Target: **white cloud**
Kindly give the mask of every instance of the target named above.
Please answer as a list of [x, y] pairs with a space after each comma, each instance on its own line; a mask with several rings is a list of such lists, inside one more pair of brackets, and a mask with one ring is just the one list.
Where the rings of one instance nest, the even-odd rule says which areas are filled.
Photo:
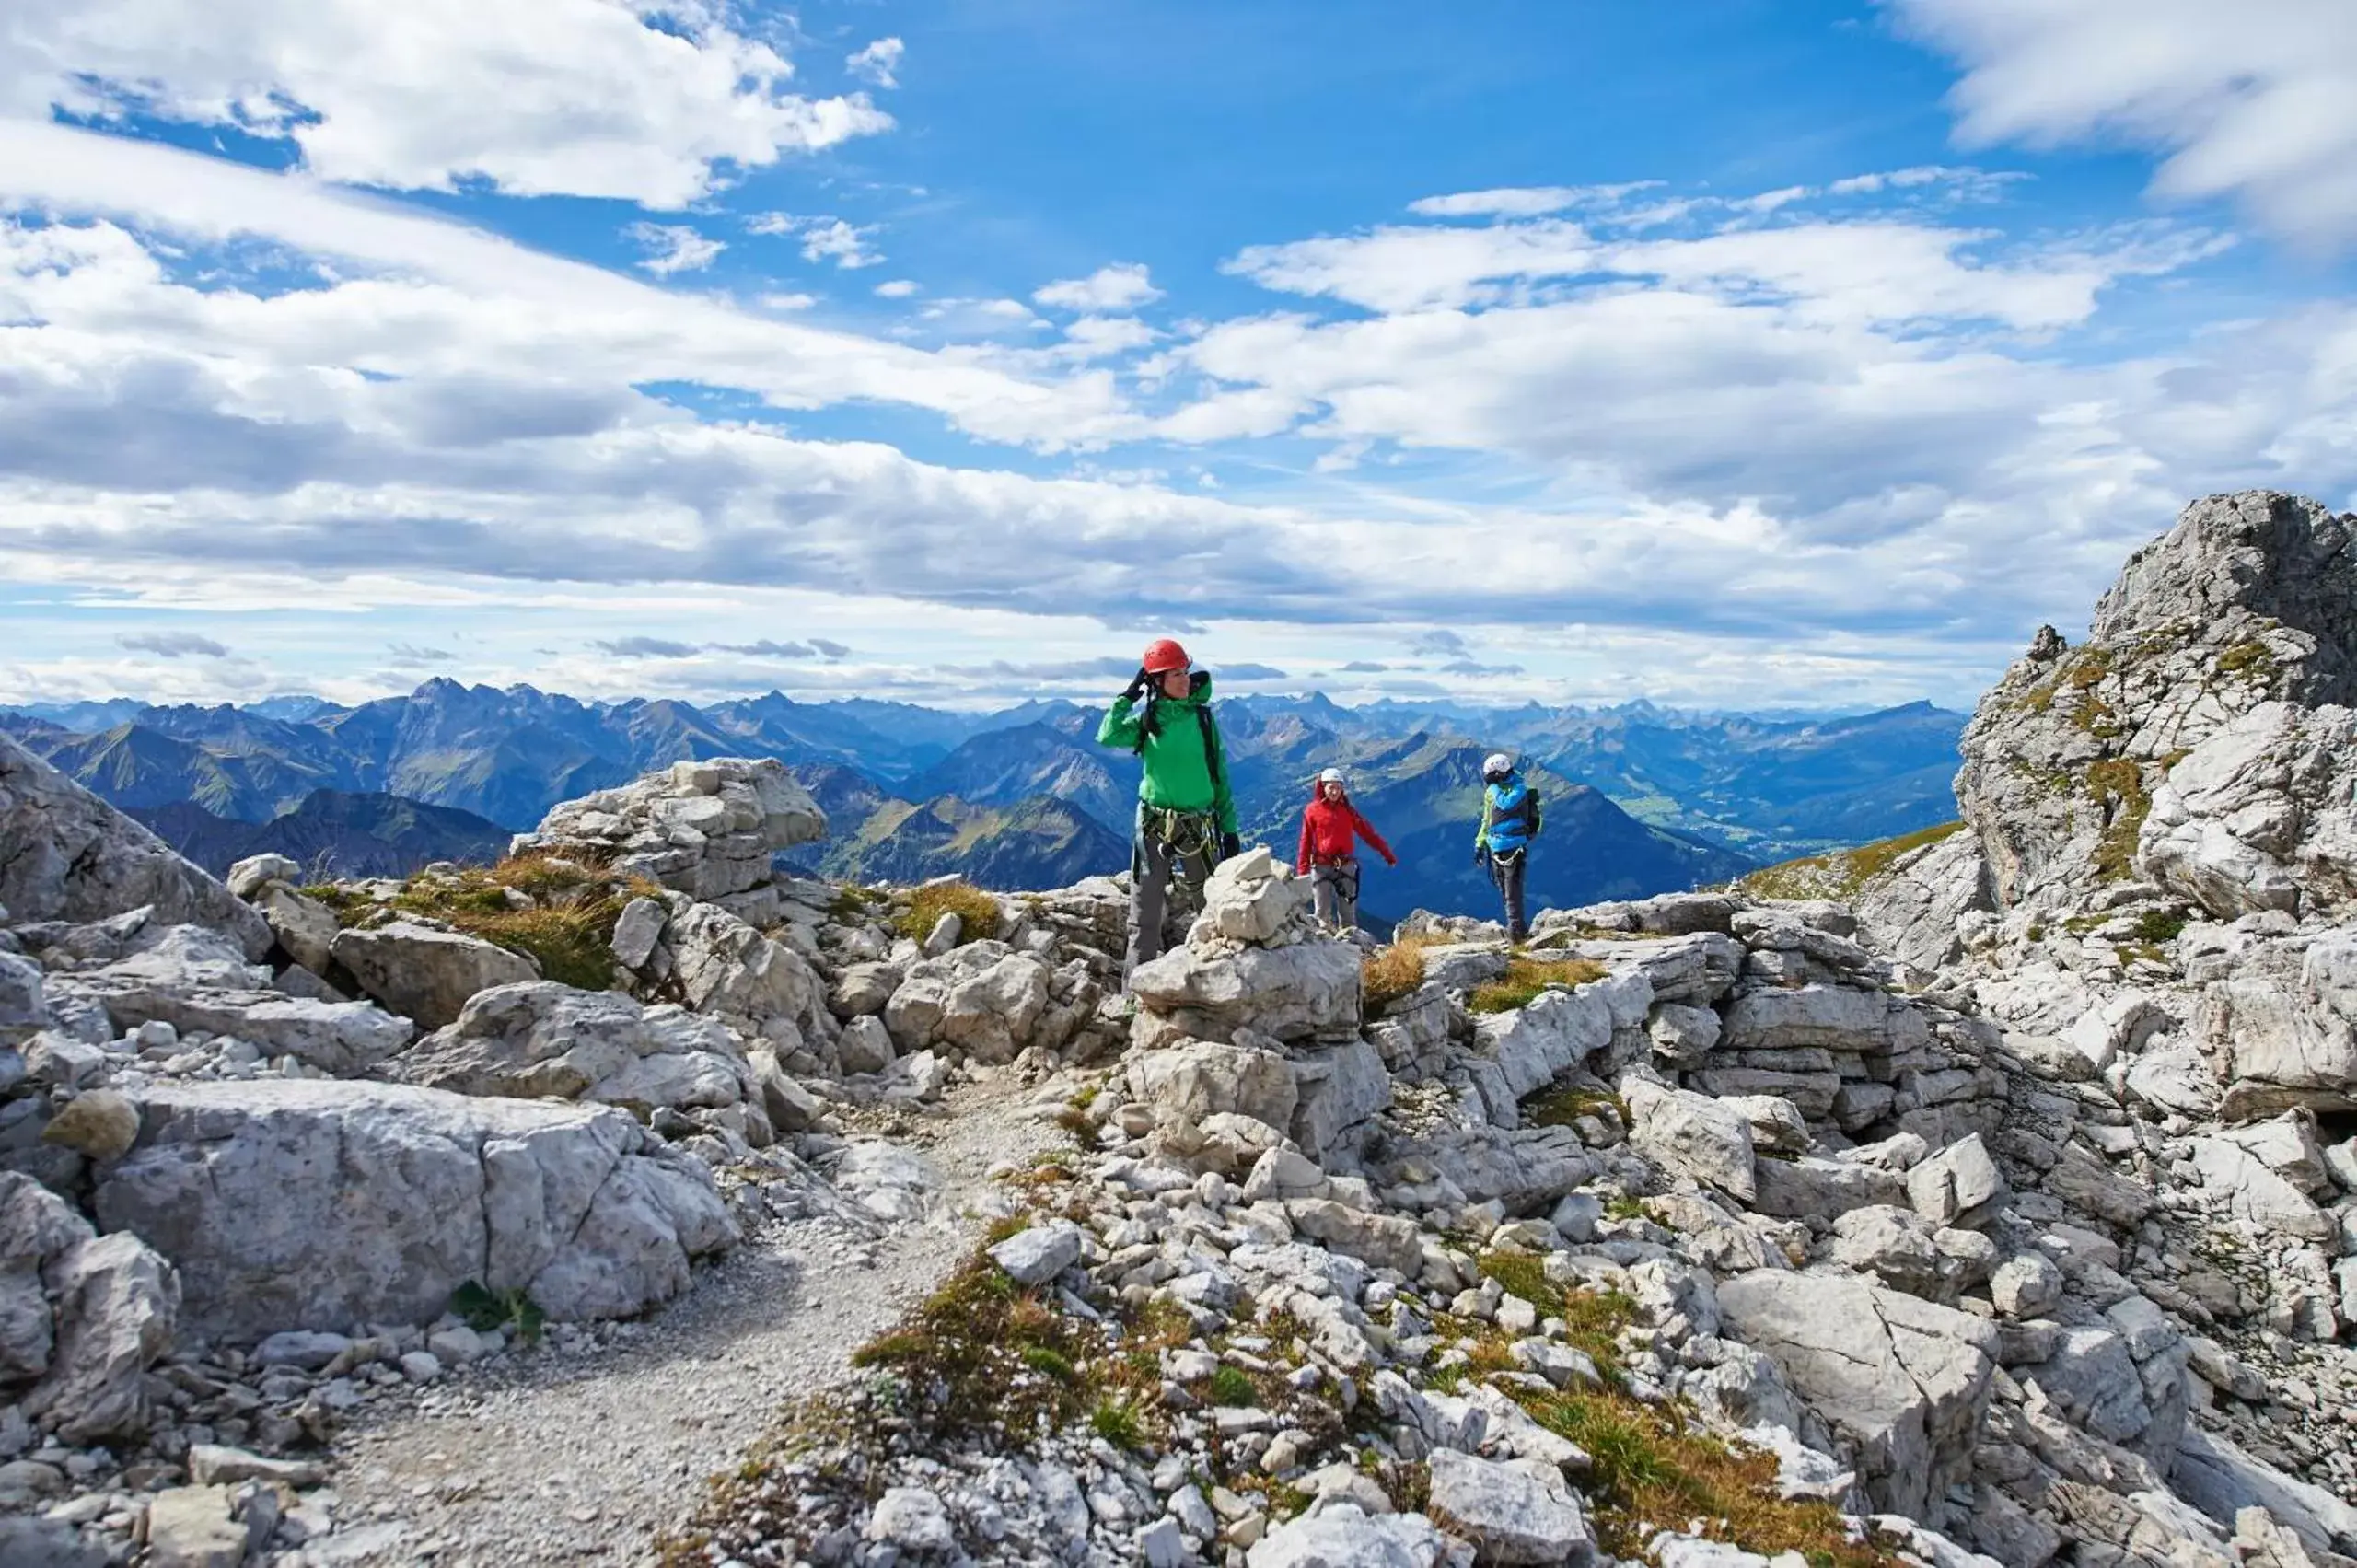
[[1578, 203], [1583, 194], [1581, 188], [1550, 186], [1543, 187], [1501, 188], [1422, 198], [1410, 203], [1410, 211], [1427, 216], [1535, 216], [1557, 212]]
[[920, 292], [920, 285], [911, 279], [895, 279], [877, 284], [873, 292], [879, 297], [893, 299], [911, 297]]
[[195, 7], [172, 0], [24, 0], [0, 36], [0, 110], [42, 120], [56, 107], [79, 115], [149, 114], [189, 124], [228, 127], [292, 144], [311, 173], [341, 182], [443, 191], [480, 179], [513, 193], [617, 197], [660, 208], [679, 208], [710, 193], [732, 168], [759, 168], [892, 125], [862, 94], [813, 99], [789, 91], [794, 66], [771, 45], [731, 29], [720, 6], [697, 1], [660, 7], [630, 0], [509, 0], [491, 8], [464, 0], [220, 0]]
[[2317, 247], [2357, 244], [2357, 9], [2343, 0], [2250, 0], [2229, 7], [2209, 0], [1886, 0], [1911, 30], [1961, 62], [1967, 73], [1953, 93], [1962, 139], [1974, 145], [2013, 141], [2045, 146], [2086, 142], [2146, 147], [2166, 155], [2154, 181], [2156, 193], [2171, 198], [2234, 197], [2261, 226]]
[[869, 248], [868, 239], [877, 232], [877, 226], [856, 226], [834, 215], [797, 215], [782, 213], [764, 213], [747, 220], [748, 230], [764, 236], [799, 237], [801, 253], [807, 261], [832, 261], [840, 269], [853, 270], [879, 264], [887, 258]]
[[897, 73], [905, 53], [905, 43], [898, 36], [878, 39], [845, 58], [846, 67], [851, 73], [884, 88], [898, 87]]
[[[423, 382], [453, 375], [620, 393], [646, 380], [683, 380], [743, 390], [784, 409], [869, 400], [933, 409], [985, 440], [1039, 440], [1058, 447], [1105, 438], [1136, 423], [1101, 382], [1026, 381], [995, 367], [742, 310], [541, 253], [469, 227], [294, 176], [275, 175], [170, 148], [58, 126], [0, 121], [0, 206], [66, 215], [104, 215], [154, 234], [145, 243], [114, 223], [0, 230], [0, 250], [21, 247], [0, 270], [8, 319], [83, 319], [122, 340], [164, 354], [256, 356], [347, 376], [361, 370]], [[175, 247], [252, 240], [326, 261], [314, 287], [258, 295], [182, 286], [169, 279], [164, 261]]]
[[193, 633], [175, 632], [121, 635], [115, 641], [127, 650], [151, 653], [171, 659], [192, 656], [217, 659], [231, 657], [231, 650], [217, 641]]
[[1163, 291], [1152, 285], [1146, 265], [1140, 263], [1116, 263], [1106, 266], [1086, 278], [1060, 280], [1039, 288], [1031, 296], [1038, 304], [1079, 312], [1123, 312], [1162, 297]]
[[662, 226], [643, 222], [633, 225], [624, 233], [650, 252], [638, 265], [660, 277], [707, 268], [726, 248], [724, 242], [705, 237], [693, 227], [685, 226]]

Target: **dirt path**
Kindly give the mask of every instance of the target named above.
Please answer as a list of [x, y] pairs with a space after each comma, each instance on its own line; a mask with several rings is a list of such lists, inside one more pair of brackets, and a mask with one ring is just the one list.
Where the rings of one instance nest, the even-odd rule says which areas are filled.
[[656, 1533], [677, 1526], [702, 1497], [704, 1478], [737, 1460], [767, 1429], [781, 1405], [841, 1378], [853, 1349], [878, 1333], [965, 1255], [984, 1223], [970, 1212], [993, 1186], [984, 1174], [997, 1161], [1022, 1160], [1057, 1140], [1055, 1129], [1024, 1113], [1034, 1094], [1008, 1082], [963, 1085], [948, 1098], [949, 1116], [926, 1121], [907, 1143], [939, 1170], [944, 1183], [928, 1218], [868, 1241], [824, 1221], [796, 1222], [738, 1249], [681, 1299], [613, 1345], [570, 1354], [552, 1349], [455, 1379], [395, 1410], [368, 1415], [338, 1443], [335, 1468], [337, 1535], [366, 1526], [345, 1550], [322, 1553], [328, 1562], [483, 1565], [644, 1563]]

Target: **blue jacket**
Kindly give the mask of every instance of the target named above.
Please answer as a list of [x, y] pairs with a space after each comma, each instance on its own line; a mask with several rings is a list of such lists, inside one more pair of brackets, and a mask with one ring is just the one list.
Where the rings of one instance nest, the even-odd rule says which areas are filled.
[[1537, 793], [1515, 772], [1502, 782], [1485, 786], [1482, 817], [1476, 842], [1494, 854], [1507, 854], [1525, 849], [1541, 828], [1541, 815]]

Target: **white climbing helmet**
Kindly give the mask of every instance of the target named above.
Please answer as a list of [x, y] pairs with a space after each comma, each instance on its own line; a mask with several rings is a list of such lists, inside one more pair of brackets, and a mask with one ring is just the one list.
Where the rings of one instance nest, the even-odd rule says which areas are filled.
[[1496, 780], [1504, 778], [1513, 772], [1515, 763], [1512, 755], [1504, 752], [1496, 752], [1489, 755], [1483, 761], [1482, 773], [1485, 780]]
[[1318, 776], [1318, 781], [1321, 785], [1327, 784], [1345, 784], [1345, 775], [1339, 767], [1327, 767]]

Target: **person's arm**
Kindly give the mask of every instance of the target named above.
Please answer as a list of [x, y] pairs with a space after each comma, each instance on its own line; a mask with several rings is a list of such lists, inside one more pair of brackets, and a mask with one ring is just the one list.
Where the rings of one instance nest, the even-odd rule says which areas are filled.
[[1397, 865], [1397, 857], [1378, 833], [1353, 806], [1351, 809], [1352, 821], [1356, 833], [1379, 854], [1387, 865]]
[[1542, 819], [1539, 794], [1534, 789], [1529, 790], [1528, 798], [1529, 802], [1530, 837], [1535, 840], [1539, 833], [1542, 824]]
[[1296, 859], [1296, 875], [1306, 876], [1310, 869], [1312, 836], [1310, 808], [1306, 807], [1304, 811]]
[[1482, 795], [1482, 807], [1477, 830], [1477, 848], [1486, 844], [1492, 826], [1493, 797], [1490, 789], [1485, 785]]
[[1136, 697], [1126, 691], [1114, 699], [1101, 723], [1097, 737], [1098, 745], [1127, 750], [1135, 750], [1140, 739], [1142, 716], [1136, 711]]

